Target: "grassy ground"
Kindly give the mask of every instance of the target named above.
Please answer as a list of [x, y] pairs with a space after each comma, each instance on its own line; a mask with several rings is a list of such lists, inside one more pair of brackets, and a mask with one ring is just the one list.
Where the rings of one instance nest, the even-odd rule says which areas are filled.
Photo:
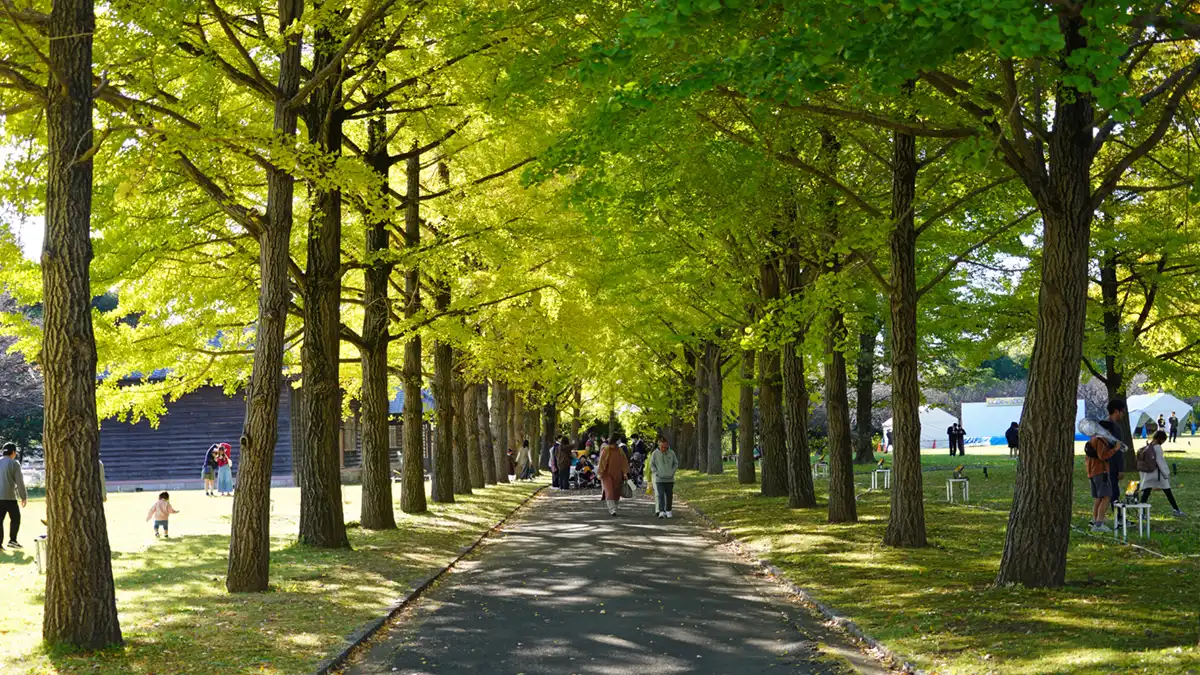
[[[353, 551], [328, 552], [294, 545], [299, 515], [299, 491], [294, 488], [272, 490], [272, 592], [233, 596], [224, 591], [232, 498], [206, 498], [202, 491], [172, 492], [172, 503], [181, 513], [172, 517], [171, 539], [157, 541], [145, 516], [155, 497], [150, 494], [110, 494], [106, 509], [120, 619], [127, 646], [95, 655], [46, 654], [40, 646], [44, 578], [38, 575], [33, 557], [33, 538], [43, 532], [44, 500], [31, 501], [23, 514], [23, 553], [0, 552], [0, 585], [3, 589], [3, 620], [0, 624], [0, 672], [9, 673], [304, 673], [343, 644], [344, 636], [381, 613], [389, 603], [407, 592], [409, 584], [445, 564], [533, 492], [540, 482], [492, 487], [449, 505], [432, 505], [430, 514], [408, 517], [397, 510], [398, 531], [368, 532], [353, 524], [350, 534]], [[346, 520], [358, 520], [360, 488], [348, 485], [344, 495]]]
[[[1075, 475], [1075, 531], [1069, 550], [1067, 587], [1050, 591], [992, 587], [1002, 550], [1015, 470], [1006, 450], [968, 449], [968, 457], [951, 459], [940, 449], [924, 456], [925, 466], [950, 468], [960, 463], [989, 466], [987, 479], [980, 469], [969, 469], [972, 503], [988, 508], [970, 508], [945, 503], [945, 483], [949, 470], [923, 473], [929, 548], [903, 551], [880, 546], [888, 512], [888, 492], [871, 492], [869, 475], [857, 475], [859, 524], [827, 525], [825, 509], [788, 511], [784, 499], [760, 497], [757, 485], [739, 486], [732, 468], [720, 477], [682, 472], [675, 493], [698, 507], [784, 571], [790, 579], [851, 618], [918, 667], [937, 674], [1146, 673], [1200, 673], [1198, 606], [1200, 585], [1200, 517], [1173, 518], [1161, 493], [1153, 495], [1153, 536], [1149, 542], [1134, 540], [1167, 557], [1161, 557], [1082, 532], [1091, 504], [1080, 456]], [[1179, 463], [1176, 494], [1185, 512], [1200, 514], [1200, 493], [1190, 486], [1200, 478], [1200, 440], [1188, 454], [1168, 454], [1168, 462]]]

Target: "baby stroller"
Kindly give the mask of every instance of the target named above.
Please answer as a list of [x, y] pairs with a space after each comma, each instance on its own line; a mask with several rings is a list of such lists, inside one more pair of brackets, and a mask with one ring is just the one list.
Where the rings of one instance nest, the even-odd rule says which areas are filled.
[[630, 473], [629, 477], [634, 481], [635, 485], [642, 487], [644, 479], [644, 458], [641, 454], [635, 452], [630, 462]]
[[581, 457], [571, 470], [571, 481], [577, 489], [599, 488], [600, 484], [598, 477], [593, 467], [589, 461]]

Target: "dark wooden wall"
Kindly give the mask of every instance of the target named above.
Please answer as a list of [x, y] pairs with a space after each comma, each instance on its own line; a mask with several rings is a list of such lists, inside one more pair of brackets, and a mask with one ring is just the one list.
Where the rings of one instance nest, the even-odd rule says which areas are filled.
[[[100, 432], [100, 450], [108, 481], [139, 480], [199, 480], [205, 453], [212, 443], [225, 442], [232, 446], [235, 481], [240, 463], [238, 443], [245, 417], [245, 400], [243, 391], [232, 397], [226, 396], [220, 387], [206, 386], [167, 404], [167, 413], [160, 418], [156, 429], [146, 420], [131, 425], [112, 419], [102, 421]], [[280, 400], [278, 431], [272, 474], [279, 476], [292, 474], [292, 436], [290, 387], [284, 386]]]

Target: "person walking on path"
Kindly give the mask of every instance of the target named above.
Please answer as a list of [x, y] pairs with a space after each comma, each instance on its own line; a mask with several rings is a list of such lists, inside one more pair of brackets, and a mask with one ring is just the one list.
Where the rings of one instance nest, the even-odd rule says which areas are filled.
[[518, 480], [532, 480], [534, 473], [532, 463], [531, 451], [529, 439], [523, 440], [517, 459], [517, 465], [519, 473]]
[[1173, 443], [1177, 441], [1179, 425], [1179, 420], [1174, 410], [1168, 420], [1169, 430], [1169, 441]]
[[147, 514], [146, 520], [149, 521], [153, 518], [154, 522], [154, 534], [157, 539], [159, 536], [159, 528], [162, 527], [162, 533], [164, 538], [169, 538], [169, 519], [170, 515], [180, 513], [170, 503], [169, 493], [165, 491], [159, 494], [158, 499]]
[[680, 464], [676, 453], [669, 446], [667, 439], [660, 435], [658, 439], [658, 450], [651, 453], [650, 466], [655, 488], [656, 500], [656, 515], [660, 518], [673, 518], [672, 508], [674, 476]]
[[1139, 471], [1141, 492], [1140, 503], [1148, 503], [1152, 490], [1157, 489], [1164, 491], [1176, 517], [1185, 515], [1180, 509], [1172, 492], [1170, 481], [1170, 470], [1163, 453], [1162, 445], [1167, 439], [1167, 434], [1160, 430], [1155, 435], [1151, 443], [1138, 452], [1136, 464]]
[[226, 443], [220, 443], [216, 454], [217, 472], [217, 480], [216, 489], [219, 494], [223, 496], [232, 496], [234, 489], [232, 470], [232, 466], [231, 447]]
[[201, 473], [204, 483], [206, 496], [216, 496], [215, 484], [219, 467], [217, 460], [217, 454], [221, 451], [220, 444], [214, 444], [207, 450]]
[[[1113, 438], [1095, 434], [1085, 446], [1085, 465], [1094, 501], [1091, 525], [1092, 532], [1113, 532], [1106, 526], [1105, 521], [1110, 501], [1115, 495], [1114, 486], [1110, 484], [1109, 459], [1121, 449], [1121, 443]], [[1115, 424], [1119, 422], [1125, 413], [1125, 402], [1121, 400], [1112, 400], [1108, 405], [1109, 421]]]
[[559, 438], [554, 447], [553, 460], [555, 462], [557, 482], [560, 490], [568, 490], [570, 482], [570, 471], [572, 459], [572, 453], [569, 447], [569, 443], [567, 438], [564, 436]]
[[9, 522], [9, 531], [8, 548], [19, 549], [23, 547], [17, 542], [21, 521], [20, 509], [27, 506], [27, 495], [20, 464], [16, 459], [16, 446], [12, 443], [6, 443], [3, 447], [3, 451], [0, 457], [0, 534], [2, 534], [4, 516], [7, 515]]
[[1018, 422], [1012, 422], [1010, 426], [1005, 432], [1005, 436], [1009, 449], [1011, 458], [1019, 456], [1019, 426]]
[[612, 443], [608, 443], [602, 447], [599, 459], [598, 473], [603, 487], [603, 494], [610, 516], [617, 516], [617, 507], [621, 494], [622, 485], [629, 470], [628, 460], [619, 447]]

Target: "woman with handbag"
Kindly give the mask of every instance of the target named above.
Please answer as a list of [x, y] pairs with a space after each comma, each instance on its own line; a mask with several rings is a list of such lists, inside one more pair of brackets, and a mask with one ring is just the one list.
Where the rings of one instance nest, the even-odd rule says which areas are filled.
[[625, 487], [624, 480], [629, 471], [629, 463], [623, 452], [614, 444], [610, 442], [603, 447], [599, 460], [598, 471], [603, 488], [604, 498], [611, 517], [617, 515], [617, 505]]

